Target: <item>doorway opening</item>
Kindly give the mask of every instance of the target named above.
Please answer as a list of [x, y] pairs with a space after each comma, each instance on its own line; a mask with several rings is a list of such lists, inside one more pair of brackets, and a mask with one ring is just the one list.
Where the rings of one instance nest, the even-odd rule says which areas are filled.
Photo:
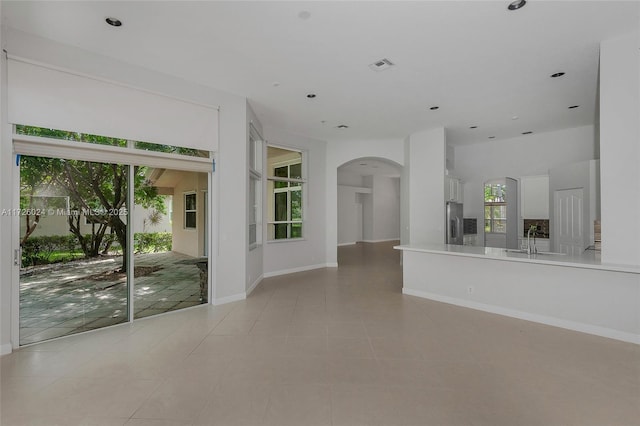
[[[393, 246], [399, 242], [401, 233], [400, 224], [401, 220], [400, 207], [401, 179], [402, 167], [396, 163], [382, 158], [363, 157], [353, 160], [338, 167], [337, 172], [337, 199], [338, 257], [338, 264], [342, 265], [349, 261], [345, 255], [354, 251], [347, 248], [354, 245], [371, 244], [377, 244], [393, 251]], [[355, 250], [362, 256], [373, 255], [366, 250]]]

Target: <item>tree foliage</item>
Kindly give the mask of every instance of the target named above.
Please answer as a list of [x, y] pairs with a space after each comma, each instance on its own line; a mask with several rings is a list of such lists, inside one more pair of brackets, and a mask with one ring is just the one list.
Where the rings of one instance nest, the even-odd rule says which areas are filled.
[[[106, 235], [115, 234], [115, 238], [123, 250], [123, 270], [126, 269], [128, 179], [129, 165], [51, 158], [23, 156], [21, 160], [21, 208], [27, 208], [26, 213], [34, 213], [34, 203], [39, 204], [38, 209], [49, 209], [52, 202], [67, 200], [70, 211], [68, 218], [69, 231], [76, 236], [85, 256], [94, 257], [108, 249], [109, 245], [102, 245]], [[164, 199], [146, 178], [148, 167], [135, 166], [133, 169], [134, 197], [135, 204], [154, 209], [162, 213], [166, 213]], [[56, 130], [25, 126], [19, 126], [18, 131], [23, 134], [116, 146], [126, 146], [127, 142], [121, 139]], [[26, 233], [22, 238], [22, 246], [35, 230], [40, 219], [39, 215], [25, 214]], [[92, 233], [84, 236], [81, 230], [81, 219], [83, 215], [91, 225]], [[83, 212], [82, 216], [72, 212]]]

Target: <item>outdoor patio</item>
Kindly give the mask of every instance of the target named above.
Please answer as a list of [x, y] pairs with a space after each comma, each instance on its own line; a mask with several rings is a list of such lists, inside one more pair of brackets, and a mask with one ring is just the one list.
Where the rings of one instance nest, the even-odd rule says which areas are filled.
[[[127, 321], [127, 296], [126, 275], [116, 272], [122, 264], [122, 256], [106, 256], [98, 258], [51, 265], [22, 271], [20, 279], [20, 344], [23, 345], [108, 326]], [[134, 318], [140, 318], [201, 304], [200, 283], [200, 271], [196, 264], [199, 259], [173, 252], [136, 254], [134, 258], [135, 273], [134, 284]]]

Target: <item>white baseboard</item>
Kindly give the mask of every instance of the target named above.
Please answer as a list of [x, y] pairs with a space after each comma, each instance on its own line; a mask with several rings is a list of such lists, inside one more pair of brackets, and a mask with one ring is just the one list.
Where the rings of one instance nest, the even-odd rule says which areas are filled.
[[0, 346], [0, 355], [6, 355], [12, 353], [12, 351], [13, 349], [11, 344], [4, 344]]
[[330, 262], [326, 264], [326, 267], [329, 268], [337, 268], [339, 266], [337, 262]]
[[551, 317], [514, 310], [492, 305], [489, 305], [468, 300], [454, 298], [417, 290], [403, 288], [403, 294], [414, 296], [437, 301], [496, 314], [520, 319], [539, 323], [585, 333], [613, 339], [631, 343], [640, 344], [640, 335], [625, 332], [613, 329]]
[[399, 236], [398, 238], [385, 239], [373, 240], [363, 240], [360, 242], [371, 243], [389, 242], [391, 241], [398, 241], [400, 240]]
[[355, 242], [340, 243], [339, 242], [338, 247], [352, 245], [354, 245], [358, 243], [354, 241]]
[[266, 278], [283, 275], [299, 272], [307, 271], [311, 270], [324, 268], [328, 266], [328, 264], [318, 264], [314, 265], [310, 265], [299, 267], [271, 272], [267, 272], [262, 275]]
[[233, 295], [214, 299], [212, 304], [215, 305], [220, 305], [229, 303], [246, 299], [247, 293], [240, 293]]
[[263, 279], [263, 275], [260, 275], [251, 285], [247, 291], [246, 292], [246, 297], [247, 297], [252, 293], [262, 280]]

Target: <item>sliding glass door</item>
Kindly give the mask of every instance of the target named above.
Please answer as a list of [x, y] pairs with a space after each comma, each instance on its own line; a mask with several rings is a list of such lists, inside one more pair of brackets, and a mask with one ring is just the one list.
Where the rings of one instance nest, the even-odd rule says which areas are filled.
[[20, 206], [19, 210], [21, 262], [19, 285], [20, 292], [20, 345], [27, 344], [125, 322], [128, 318], [127, 248], [129, 215], [128, 196], [129, 165], [93, 162], [66, 159], [26, 156], [19, 159], [20, 171]]
[[[17, 131], [37, 138], [50, 156], [18, 155], [19, 181], [19, 207], [7, 212], [19, 220], [19, 237], [16, 263], [20, 264], [19, 280], [19, 343], [24, 345], [126, 322], [139, 318], [207, 303], [209, 286], [208, 237], [208, 189], [211, 165], [210, 152], [60, 131], [22, 126]], [[54, 139], [111, 146], [105, 151], [86, 146], [66, 150]], [[16, 152], [29, 153], [36, 150], [26, 143], [17, 147]], [[127, 162], [87, 161], [78, 158], [120, 159]], [[66, 153], [72, 158], [56, 158], [54, 153]]]
[[156, 190], [157, 198], [153, 204], [136, 204], [133, 215], [134, 233], [134, 318], [140, 318], [206, 303], [208, 298], [208, 258], [205, 251], [207, 222], [206, 195], [208, 184], [208, 174], [164, 168], [148, 168], [137, 170], [136, 193], [143, 192], [144, 185], [152, 185]]

